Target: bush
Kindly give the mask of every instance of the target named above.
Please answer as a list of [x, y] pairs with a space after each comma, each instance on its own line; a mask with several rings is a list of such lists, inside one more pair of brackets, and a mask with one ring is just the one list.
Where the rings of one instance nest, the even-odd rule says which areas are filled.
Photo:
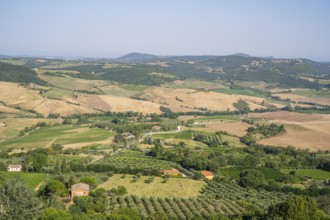
[[128, 189], [124, 186], [119, 186], [116, 188], [114, 188], [110, 190], [110, 192], [116, 195], [123, 195], [128, 193], [127, 190]]

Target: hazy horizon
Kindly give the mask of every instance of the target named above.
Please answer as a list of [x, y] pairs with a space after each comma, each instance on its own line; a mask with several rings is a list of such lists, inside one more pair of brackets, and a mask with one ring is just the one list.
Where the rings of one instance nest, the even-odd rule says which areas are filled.
[[0, 38], [0, 54], [12, 56], [82, 57], [109, 58], [116, 58], [132, 52], [144, 53], [164, 56], [179, 55], [229, 55], [237, 53], [244, 53], [253, 56], [265, 57], [272, 56], [279, 58], [305, 58], [317, 61], [330, 61], [330, 31], [329, 26], [330, 16], [328, 12], [330, 8], [330, 2], [323, 0], [314, 2], [310, 1], [266, 1], [258, 0], [244, 1], [240, 0], [228, 1], [187, 1], [189, 0], [158, 2], [149, 0], [135, 1], [124, 0], [119, 2], [115, 1], [62, 1], [46, 2], [41, 0], [23, 1], [17, 1], [0, 2], [0, 27], [2, 31]]

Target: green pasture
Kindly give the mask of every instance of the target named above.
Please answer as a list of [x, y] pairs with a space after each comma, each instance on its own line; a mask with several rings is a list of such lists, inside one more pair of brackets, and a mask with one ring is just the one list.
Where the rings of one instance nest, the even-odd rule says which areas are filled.
[[31, 189], [35, 189], [40, 182], [48, 175], [44, 173], [32, 173], [16, 172], [12, 172], [0, 171], [0, 177], [2, 177], [5, 179], [11, 178], [14, 177], [20, 177]]
[[288, 173], [292, 171], [295, 171], [295, 175], [296, 175], [313, 179], [318, 180], [326, 180], [330, 179], [330, 172], [324, 170], [316, 169], [301, 169], [293, 170], [285, 169], [287, 170], [283, 170], [283, 172]]
[[29, 149], [34, 148], [45, 147], [52, 143], [67, 144], [93, 142], [100, 141], [108, 138], [115, 135], [113, 133], [103, 129], [82, 127], [82, 128], [69, 125], [70, 126], [66, 126], [62, 125], [60, 126], [52, 126], [42, 127], [36, 130], [29, 133], [24, 136], [10, 139], [0, 143], [0, 147], [5, 148], [20, 148]]

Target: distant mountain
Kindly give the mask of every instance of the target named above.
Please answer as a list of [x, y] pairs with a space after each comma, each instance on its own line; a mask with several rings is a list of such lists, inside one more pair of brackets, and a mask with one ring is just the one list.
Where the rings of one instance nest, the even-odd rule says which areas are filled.
[[252, 57], [250, 55], [243, 53], [234, 53], [236, 54], [232, 54], [232, 56], [237, 56], [248, 57]]
[[130, 53], [116, 59], [116, 61], [121, 62], [145, 62], [160, 59], [160, 57], [155, 55], [148, 54], [136, 53]]

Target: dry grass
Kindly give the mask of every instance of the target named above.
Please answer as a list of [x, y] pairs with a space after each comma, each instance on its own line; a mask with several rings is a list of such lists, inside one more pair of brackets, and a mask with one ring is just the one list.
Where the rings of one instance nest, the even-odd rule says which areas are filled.
[[277, 122], [289, 123], [302, 122], [323, 122], [330, 123], [330, 116], [325, 114], [308, 114], [292, 112], [282, 111], [277, 112], [254, 113], [250, 113], [247, 118], [252, 118], [270, 120]]
[[140, 112], [145, 114], [154, 113], [160, 113], [160, 105], [155, 103], [144, 101], [132, 99], [124, 97], [120, 97], [107, 95], [86, 95], [82, 96], [79, 96], [78, 101], [83, 105], [89, 108], [92, 108], [104, 111], [123, 112], [129, 111]]
[[281, 124], [285, 124], [286, 132], [283, 134], [278, 136], [260, 140], [259, 139], [258, 143], [271, 145], [284, 146], [292, 146], [303, 149], [309, 149], [313, 151], [320, 150], [330, 150], [330, 115], [320, 114], [307, 114], [291, 112], [269, 112], [267, 113], [255, 113], [249, 114], [249, 118], [253, 118], [264, 119], [264, 122]]
[[104, 86], [109, 84], [108, 82], [100, 80], [87, 80], [83, 79], [73, 78], [69, 76], [62, 77], [56, 76], [50, 76], [42, 74], [39, 74], [39, 77], [50, 84], [56, 87], [64, 89], [73, 91], [74, 90], [83, 90], [90, 91], [95, 90], [95, 87]]
[[300, 125], [302, 126], [294, 125], [295, 126], [289, 125], [285, 125], [286, 129], [285, 134], [265, 139], [259, 140], [258, 143], [263, 144], [281, 146], [293, 146], [300, 149], [308, 149], [313, 151], [322, 150], [330, 150], [330, 124], [311, 124], [309, 125]]
[[178, 178], [169, 178], [166, 183], [162, 183], [162, 178], [156, 176], [153, 181], [147, 185], [144, 181], [150, 177], [143, 176], [136, 182], [132, 182], [132, 175], [125, 175], [125, 178], [121, 178], [122, 175], [114, 174], [108, 181], [103, 183], [98, 186], [98, 188], [103, 188], [109, 190], [118, 186], [124, 186], [128, 189], [128, 194], [131, 194], [139, 196], [143, 196], [152, 197], [150, 196], [159, 197], [179, 197], [184, 198], [197, 197], [200, 193], [200, 191], [205, 184], [205, 181], [198, 181], [190, 179]]
[[14, 114], [18, 114], [22, 113], [20, 110], [12, 108], [6, 106], [0, 105], [0, 113]]
[[330, 98], [313, 97], [309, 97], [300, 95], [292, 94], [281, 93], [279, 94], [274, 94], [274, 96], [276, 96], [284, 100], [285, 99], [290, 99], [291, 101], [298, 102], [306, 102], [313, 103], [321, 105], [330, 105]]
[[67, 102], [60, 100], [48, 99], [40, 95], [38, 91], [29, 89], [22, 87], [17, 84], [13, 83], [0, 82], [0, 101], [5, 103], [9, 106], [18, 106], [24, 109], [28, 109], [36, 111], [41, 114], [46, 115], [50, 113], [57, 113], [63, 115], [67, 115], [75, 113], [79, 113], [96, 112], [92, 108], [76, 105], [71, 104]]
[[213, 92], [204, 92], [191, 89], [164, 88], [150, 88], [145, 90], [143, 95], [141, 97], [149, 101], [166, 105], [168, 107], [175, 112], [180, 112], [195, 111], [199, 108], [206, 108], [209, 110], [222, 111], [231, 110], [235, 110], [233, 104], [241, 99], [247, 102], [251, 109], [262, 108], [261, 103], [263, 99], [261, 98], [239, 95], [230, 95]]
[[202, 123], [206, 126], [205, 127], [199, 128], [194, 128], [194, 130], [204, 131], [213, 132], [221, 131], [225, 131], [232, 135], [238, 136], [242, 136], [246, 135], [247, 132], [246, 131], [248, 127], [251, 127], [251, 125], [238, 121], [234, 121], [236, 122], [214, 122]]

